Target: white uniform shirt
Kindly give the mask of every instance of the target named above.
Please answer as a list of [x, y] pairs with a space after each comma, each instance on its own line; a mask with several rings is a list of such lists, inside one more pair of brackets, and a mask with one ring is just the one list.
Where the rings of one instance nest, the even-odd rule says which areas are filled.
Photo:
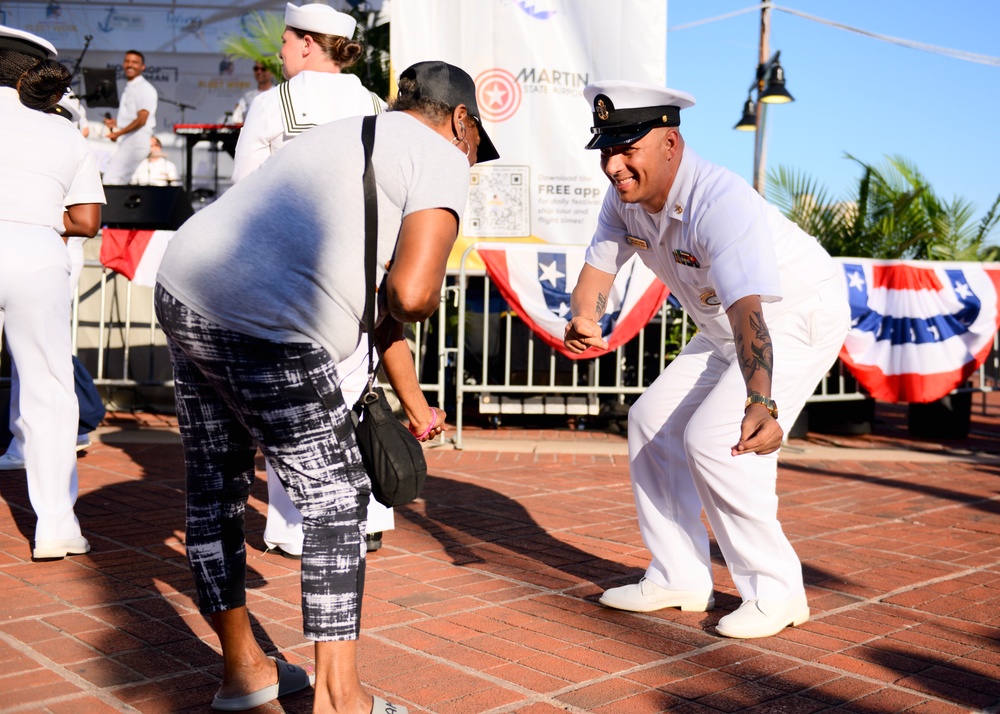
[[3, 128], [3, 146], [0, 152], [0, 221], [45, 228], [61, 234], [64, 230], [63, 216], [64, 206], [92, 203], [105, 203], [104, 191], [95, 161], [84, 138], [72, 123], [59, 116], [30, 109], [22, 105], [14, 88], [0, 87], [0, 124]]
[[651, 216], [638, 204], [623, 204], [613, 186], [608, 189], [593, 240], [587, 252], [586, 262], [599, 270], [614, 274], [635, 253], [669, 288], [702, 331], [714, 339], [733, 340], [732, 330], [725, 312], [738, 299], [757, 294], [765, 304], [765, 319], [795, 309], [804, 299], [816, 294], [819, 283], [838, 278], [837, 266], [816, 240], [782, 215], [736, 174], [702, 159], [686, 146], [663, 210]]
[[129, 184], [138, 185], [165, 186], [177, 184], [179, 180], [178, 170], [175, 164], [163, 156], [160, 156], [152, 159], [148, 158], [142, 160], [131, 179]]
[[157, 93], [153, 85], [141, 75], [127, 82], [121, 97], [116, 122], [118, 129], [123, 129], [137, 118], [141, 110], [149, 111], [149, 115], [145, 124], [137, 130], [123, 136], [120, 140], [129, 139], [142, 135], [148, 143], [149, 138], [154, 132], [158, 99]]
[[258, 89], [252, 89], [244, 94], [238, 102], [231, 116], [231, 122], [234, 124], [240, 124], [244, 123], [250, 107], [254, 99], [264, 92]]
[[246, 177], [295, 136], [313, 127], [346, 117], [380, 113], [385, 105], [361, 84], [360, 80], [353, 74], [304, 71], [282, 84], [262, 93], [254, 99], [252, 109], [247, 116], [237, 144], [232, 179], [236, 183]]
[[72, 90], [67, 90], [66, 94], [59, 100], [58, 105], [68, 110], [71, 114], [71, 121], [81, 131], [85, 128], [89, 128], [87, 119], [86, 110], [82, 102], [74, 95]]

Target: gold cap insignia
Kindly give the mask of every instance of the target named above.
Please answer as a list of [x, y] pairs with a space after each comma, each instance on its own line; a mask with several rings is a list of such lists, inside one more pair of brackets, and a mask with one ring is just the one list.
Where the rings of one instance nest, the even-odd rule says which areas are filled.
[[597, 115], [600, 120], [604, 121], [608, 119], [610, 115], [606, 105], [603, 99], [598, 99], [595, 104], [595, 109]]

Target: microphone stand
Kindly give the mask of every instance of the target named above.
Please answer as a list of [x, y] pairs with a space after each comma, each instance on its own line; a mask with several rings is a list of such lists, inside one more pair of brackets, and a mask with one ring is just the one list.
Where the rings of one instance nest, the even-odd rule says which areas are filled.
[[[79, 80], [80, 86], [82, 86], [83, 79], [80, 71], [82, 62], [85, 55], [93, 38], [93, 35], [85, 35], [85, 44], [71, 71], [71, 82]], [[71, 96], [78, 100], [84, 100], [85, 98], [77, 93], [73, 93]]]
[[85, 44], [80, 55], [77, 59], [71, 72], [71, 76], [74, 78], [79, 74], [82, 61], [86, 53], [93, 38], [93, 35], [85, 35]]
[[[196, 107], [182, 102], [169, 99], [162, 97], [158, 97], [158, 101], [177, 106], [180, 110], [180, 124], [184, 124], [185, 110], [190, 109], [196, 109]], [[183, 163], [185, 176], [188, 176], [191, 168], [187, 159], [188, 151], [185, 150]]]
[[184, 124], [184, 113], [186, 109], [196, 109], [196, 107], [185, 103], [169, 99], [162, 97], [158, 97], [158, 101], [177, 106], [181, 112], [181, 121], [178, 123]]

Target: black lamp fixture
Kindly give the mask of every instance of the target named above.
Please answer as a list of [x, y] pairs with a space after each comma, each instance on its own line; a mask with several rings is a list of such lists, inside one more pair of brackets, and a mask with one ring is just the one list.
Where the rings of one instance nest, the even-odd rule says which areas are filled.
[[770, 64], [769, 70], [767, 73], [767, 83], [763, 90], [759, 96], [759, 101], [770, 104], [781, 104], [791, 102], [795, 100], [785, 87], [785, 78], [783, 69], [778, 59], [780, 53], [776, 53]]
[[[755, 79], [748, 91], [748, 97], [744, 105], [742, 117], [733, 129], [744, 131], [756, 129], [758, 109], [757, 103], [777, 104], [788, 103], [795, 100], [785, 87], [785, 76], [784, 71], [780, 64], [780, 51], [777, 51], [767, 63], [758, 65]], [[758, 99], [756, 104], [753, 100], [753, 93], [756, 89]]]
[[[779, 61], [780, 50], [768, 60], [757, 65], [755, 78], [748, 90], [748, 96], [743, 106], [741, 119], [733, 126], [735, 130], [755, 133], [754, 151], [753, 188], [763, 195], [764, 191], [764, 164], [766, 136], [766, 108], [768, 104], [779, 104], [791, 102], [795, 100], [785, 87], [785, 75]], [[766, 46], [766, 24], [767, 6], [762, 11], [762, 49], [761, 56], [766, 56], [763, 51]]]
[[756, 131], [757, 126], [756, 117], [756, 105], [751, 96], [748, 96], [743, 108], [743, 113], [741, 118], [733, 128], [739, 131]]

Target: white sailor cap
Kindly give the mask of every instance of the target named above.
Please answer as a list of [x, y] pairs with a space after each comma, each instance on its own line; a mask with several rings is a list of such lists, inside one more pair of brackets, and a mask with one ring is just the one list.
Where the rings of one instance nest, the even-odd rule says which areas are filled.
[[58, 53], [53, 45], [47, 40], [28, 32], [0, 25], [0, 49], [11, 50], [31, 55], [43, 59], [50, 59], [56, 57]]
[[330, 6], [320, 3], [307, 4], [299, 7], [287, 2], [284, 19], [285, 25], [305, 32], [346, 37], [352, 40], [356, 27], [356, 21], [352, 16], [335, 10]]
[[680, 125], [680, 110], [693, 106], [696, 102], [693, 96], [685, 92], [664, 87], [620, 80], [608, 80], [589, 84], [584, 90], [584, 96], [593, 109], [593, 136], [586, 149], [598, 149], [632, 143], [640, 139], [655, 127], [675, 127]]

